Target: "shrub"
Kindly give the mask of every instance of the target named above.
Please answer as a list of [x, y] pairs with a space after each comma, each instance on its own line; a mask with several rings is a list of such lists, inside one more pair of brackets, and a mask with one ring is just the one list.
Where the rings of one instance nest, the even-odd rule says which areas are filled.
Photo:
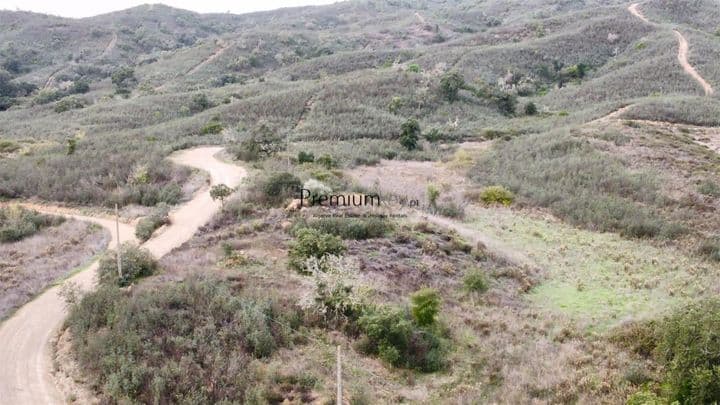
[[517, 102], [517, 97], [512, 94], [503, 92], [492, 97], [499, 110], [502, 114], [507, 115], [511, 115], [515, 114], [516, 110]]
[[459, 90], [465, 88], [465, 82], [464, 78], [460, 73], [456, 72], [451, 72], [443, 75], [440, 81], [440, 91], [442, 95], [447, 101], [452, 102], [457, 101], [459, 97]]
[[12, 141], [8, 140], [0, 140], [0, 153], [12, 153], [20, 149], [20, 145]]
[[304, 271], [305, 267], [305, 261], [309, 258], [313, 257], [319, 259], [326, 255], [340, 255], [345, 252], [346, 248], [344, 244], [340, 238], [334, 235], [328, 234], [312, 228], [304, 228], [297, 231], [295, 240], [291, 245], [289, 252], [290, 266], [300, 271]]
[[327, 169], [329, 169], [333, 168], [337, 166], [337, 162], [328, 154], [324, 154], [322, 155], [316, 159], [316, 162]]
[[84, 99], [77, 97], [65, 97], [56, 103], [53, 110], [57, 113], [61, 113], [73, 109], [80, 109], [85, 107], [87, 103]]
[[524, 110], [525, 114], [528, 115], [536, 115], [538, 111], [537, 107], [534, 102], [529, 102], [525, 105]]
[[29, 210], [19, 206], [9, 206], [7, 207], [0, 207], [0, 243], [14, 242], [32, 235], [44, 228], [59, 225], [66, 220], [62, 217], [42, 214], [34, 210]]
[[720, 300], [716, 299], [692, 304], [678, 311], [667, 319], [662, 325], [660, 342], [657, 351], [668, 373], [664, 383], [670, 388], [670, 399], [682, 403], [712, 403], [720, 401]]
[[222, 132], [224, 128], [223, 129], [222, 123], [216, 120], [210, 120], [205, 126], [201, 128], [200, 133], [203, 135], [214, 134], [218, 134]]
[[416, 63], [412, 63], [408, 65], [407, 70], [407, 71], [415, 73], [419, 73], [421, 70], [420, 66]]
[[273, 301], [240, 297], [218, 281], [191, 278], [178, 283], [169, 283], [150, 289], [140, 289], [130, 294], [120, 289], [106, 286], [86, 295], [78, 304], [71, 307], [67, 323], [73, 336], [73, 350], [80, 365], [86, 371], [92, 385], [100, 390], [102, 401], [112, 403], [248, 403], [254, 388], [263, 389], [263, 375], [256, 372], [253, 359], [267, 357], [290, 342], [290, 330], [299, 318], [297, 309]]
[[431, 130], [423, 134], [423, 137], [429, 142], [434, 143], [439, 141], [443, 139], [443, 135], [441, 131], [440, 130], [436, 128], [432, 128]]
[[231, 150], [237, 159], [247, 161], [254, 161], [266, 158], [272, 156], [285, 147], [284, 143], [280, 137], [275, 133], [265, 124], [262, 124], [252, 132], [250, 137], [241, 141], [239, 145], [232, 147]]
[[408, 311], [401, 309], [385, 306], [368, 310], [359, 318], [358, 323], [360, 329], [365, 335], [365, 341], [361, 346], [361, 350], [369, 354], [377, 355], [383, 360], [396, 367], [415, 369], [424, 372], [433, 372], [441, 369], [444, 365], [444, 358], [446, 351], [446, 342], [435, 328], [425, 328], [414, 323], [412, 318]]
[[477, 292], [481, 293], [487, 291], [488, 287], [488, 283], [487, 278], [484, 272], [478, 269], [474, 269], [466, 273], [463, 282], [464, 288], [468, 291], [473, 292]]
[[438, 204], [434, 211], [439, 215], [451, 218], [463, 218], [465, 215], [465, 211], [463, 206], [459, 204], [454, 201], [449, 201]]
[[501, 204], [507, 206], [511, 205], [514, 200], [514, 194], [503, 186], [497, 185], [495, 186], [490, 186], [483, 188], [480, 192], [480, 198], [484, 203], [489, 204]]
[[208, 98], [206, 94], [202, 93], [198, 93], [192, 96], [191, 101], [188, 108], [193, 113], [197, 113], [205, 110], [211, 107], [212, 105]]
[[135, 235], [139, 240], [144, 242], [150, 238], [155, 230], [170, 223], [169, 216], [169, 207], [165, 204], [160, 204], [160, 206], [154, 210], [154, 212], [138, 221], [135, 231]]
[[440, 191], [435, 185], [431, 184], [427, 186], [427, 197], [429, 205], [433, 209], [437, 207], [437, 199], [438, 199], [440, 195]]
[[315, 157], [313, 153], [311, 152], [299, 151], [297, 159], [298, 159], [298, 163], [312, 163], [315, 161]]
[[121, 245], [120, 253], [122, 272], [122, 276], [118, 275], [117, 266], [117, 257], [115, 251], [110, 250], [105, 253], [99, 262], [98, 273], [100, 283], [106, 285], [114, 285], [123, 287], [132, 283], [135, 279], [151, 275], [157, 270], [157, 264], [155, 259], [150, 252], [131, 243], [125, 243]]
[[344, 239], [362, 240], [383, 237], [392, 229], [392, 225], [388, 220], [379, 217], [363, 218], [351, 218], [330, 217], [326, 218], [319, 218], [308, 222], [302, 221], [297, 223], [294, 229], [311, 228], [327, 234], [338, 236]]
[[221, 205], [224, 206], [225, 199], [233, 193], [233, 189], [224, 184], [218, 184], [211, 187], [210, 192], [211, 197], [214, 201], [219, 199], [221, 201]]
[[428, 326], [434, 324], [440, 308], [441, 301], [438, 293], [435, 289], [428, 288], [419, 290], [411, 295], [411, 312], [417, 324], [421, 326]]
[[260, 180], [262, 191], [265, 200], [271, 203], [280, 203], [293, 196], [298, 192], [302, 185], [301, 181], [297, 177], [290, 173], [286, 172], [282, 172], [272, 174], [264, 180]]
[[417, 148], [418, 144], [419, 137], [420, 131], [420, 127], [417, 121], [413, 119], [410, 119], [403, 123], [401, 127], [400, 144], [408, 150], [413, 150]]
[[701, 245], [699, 249], [700, 254], [706, 257], [711, 260], [720, 262], [720, 238], [712, 238], [704, 241]]
[[85, 80], [80, 79], [74, 82], [68, 90], [69, 94], [83, 94], [89, 92], [90, 88], [90, 87], [89, 83]]
[[720, 197], [720, 186], [716, 183], [711, 180], [707, 179], [699, 184], [698, 191], [702, 194], [713, 197]]

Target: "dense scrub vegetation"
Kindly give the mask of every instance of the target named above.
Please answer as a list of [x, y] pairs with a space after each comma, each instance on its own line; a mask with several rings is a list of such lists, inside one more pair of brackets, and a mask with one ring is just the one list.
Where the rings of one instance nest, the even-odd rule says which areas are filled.
[[67, 324], [74, 336], [74, 349], [82, 367], [92, 379], [92, 385], [103, 392], [107, 399], [114, 402], [167, 403], [244, 403], [248, 401], [266, 401], [253, 360], [270, 356], [279, 348], [291, 343], [292, 334], [281, 325], [294, 325], [298, 318], [294, 310], [277, 302], [239, 297], [218, 281], [192, 279], [130, 294], [113, 286], [105, 286], [87, 295], [71, 308]]
[[[476, 181], [484, 185], [502, 185], [524, 199], [525, 203], [546, 207], [575, 224], [601, 231], [618, 231], [630, 237], [676, 236], [678, 231], [675, 226], [658, 218], [658, 213], [647, 207], [662, 207], [666, 202], [660, 194], [655, 180], [648, 174], [629, 171], [623, 162], [598, 150], [588, 141], [565, 132], [552, 132], [547, 134], [528, 136], [501, 143], [479, 162], [471, 172]], [[488, 194], [485, 199], [508, 201], [505, 197], [492, 197]]]
[[34, 210], [26, 209], [20, 206], [5, 206], [0, 208], [0, 243], [4, 243], [17, 241], [32, 235], [46, 227], [57, 226], [65, 221], [64, 217], [42, 214]]
[[307, 220], [303, 220], [299, 221], [294, 224], [294, 229], [299, 230], [306, 228], [311, 228], [327, 234], [338, 236], [344, 239], [353, 239], [357, 240], [382, 237], [386, 235], [392, 228], [392, 223], [386, 219], [377, 217], [363, 218], [329, 217]]

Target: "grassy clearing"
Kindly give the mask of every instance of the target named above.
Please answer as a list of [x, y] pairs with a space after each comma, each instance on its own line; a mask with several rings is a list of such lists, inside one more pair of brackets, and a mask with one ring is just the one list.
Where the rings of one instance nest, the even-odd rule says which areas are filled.
[[596, 233], [567, 226], [553, 220], [532, 217], [509, 209], [482, 208], [474, 211], [469, 220], [471, 225], [480, 231], [488, 233], [505, 242], [510, 246], [528, 254], [546, 271], [546, 280], [531, 291], [530, 298], [537, 305], [567, 314], [588, 327], [602, 329], [627, 319], [640, 319], [657, 315], [681, 302], [710, 292], [706, 281], [719, 270], [717, 266], [697, 258], [689, 257], [674, 248], [654, 246], [639, 240], [628, 240], [611, 233]]

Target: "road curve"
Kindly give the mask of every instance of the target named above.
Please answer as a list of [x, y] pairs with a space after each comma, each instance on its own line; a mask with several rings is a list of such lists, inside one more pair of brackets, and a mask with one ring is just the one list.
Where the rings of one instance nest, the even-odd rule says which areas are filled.
[[628, 7], [628, 11], [635, 16], [641, 20], [646, 23], [651, 24], [651, 23], [642, 13], [639, 9], [639, 3], [633, 3]]
[[[66, 314], [63, 299], [58, 295], [59, 287], [52, 287], [21, 308], [0, 326], [0, 405], [55, 404], [65, 403], [51, 377], [52, 367], [50, 339], [59, 328]], [[161, 257], [191, 238], [198, 228], [208, 221], [221, 205], [210, 198], [208, 188], [206, 188], [196, 193], [192, 200], [170, 213], [172, 224], [143, 245], [157, 257]], [[210, 175], [212, 184], [222, 183], [235, 188], [246, 175], [245, 169], [219, 161], [214, 156], [223, 149], [219, 147], [202, 147], [178, 152], [169, 157], [173, 162], [207, 171]], [[32, 207], [47, 212], [66, 215], [81, 220], [94, 222], [108, 229], [112, 236], [111, 245], [116, 244], [115, 224], [112, 219], [87, 217], [80, 215], [68, 214], [59, 209]], [[86, 289], [93, 288], [98, 264], [96, 261], [87, 269], [68, 279]], [[134, 231], [132, 226], [121, 224], [120, 235], [121, 241], [134, 240]]]
[[688, 42], [682, 34], [675, 28], [673, 31], [677, 38], [679, 44], [678, 59], [684, 71], [700, 84], [704, 91], [706, 96], [711, 96], [714, 92], [712, 87], [695, 69], [688, 61], [689, 46]]

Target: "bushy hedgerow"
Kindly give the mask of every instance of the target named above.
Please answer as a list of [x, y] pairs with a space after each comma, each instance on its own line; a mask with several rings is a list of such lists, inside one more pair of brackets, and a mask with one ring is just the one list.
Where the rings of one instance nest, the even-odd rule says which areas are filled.
[[151, 214], [138, 221], [135, 232], [135, 236], [141, 241], [145, 241], [150, 238], [155, 230], [164, 225], [169, 224], [169, 207], [165, 204], [160, 204]]
[[337, 236], [322, 232], [318, 230], [310, 228], [303, 228], [295, 231], [296, 237], [291, 246], [289, 253], [289, 263], [291, 267], [299, 271], [304, 271], [306, 259], [313, 257], [319, 259], [327, 255], [339, 255], [345, 252], [346, 247], [341, 239]]
[[157, 270], [157, 262], [150, 252], [141, 248], [134, 244], [127, 242], [121, 245], [121, 259], [122, 277], [118, 273], [116, 251], [110, 250], [104, 254], [99, 263], [98, 274], [100, 283], [104, 285], [123, 286], [130, 285], [135, 279], [151, 275]]
[[678, 311], [667, 319], [660, 327], [660, 338], [657, 352], [665, 367], [667, 374], [664, 382], [669, 389], [671, 401], [690, 404], [706, 404], [720, 402], [720, 299], [711, 300], [692, 304]]
[[33, 210], [29, 210], [19, 206], [10, 206], [6, 207], [0, 207], [0, 243], [4, 243], [17, 241], [34, 234], [44, 228], [59, 225], [66, 220], [62, 217], [42, 214]]
[[307, 221], [299, 221], [294, 227], [295, 230], [306, 228], [311, 228], [327, 234], [338, 236], [344, 239], [349, 239], [360, 240], [383, 237], [393, 228], [392, 223], [386, 219], [377, 217], [365, 218], [357, 218], [330, 217], [326, 218], [320, 218]]
[[73, 349], [92, 386], [99, 390], [103, 400], [114, 403], [246, 403], [245, 399], [256, 399], [255, 388], [261, 386], [262, 375], [253, 368], [253, 359], [267, 357], [289, 342], [289, 329], [279, 325], [298, 326], [294, 324], [300, 318], [296, 311], [272, 302], [239, 297], [217, 281], [191, 279], [178, 283], [169, 283], [153, 289], [139, 290], [133, 294], [114, 287], [106, 286], [86, 295], [80, 302], [72, 306], [66, 323], [73, 334]]

